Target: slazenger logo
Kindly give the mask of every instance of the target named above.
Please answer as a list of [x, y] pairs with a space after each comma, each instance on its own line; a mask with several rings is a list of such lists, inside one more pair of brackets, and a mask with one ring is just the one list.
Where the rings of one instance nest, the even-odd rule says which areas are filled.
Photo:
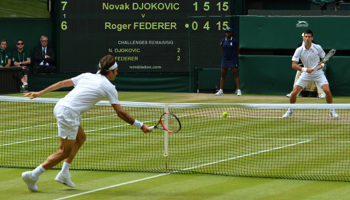
[[298, 21], [298, 24], [297, 22], [296, 27], [307, 27], [310, 25], [305, 21]]

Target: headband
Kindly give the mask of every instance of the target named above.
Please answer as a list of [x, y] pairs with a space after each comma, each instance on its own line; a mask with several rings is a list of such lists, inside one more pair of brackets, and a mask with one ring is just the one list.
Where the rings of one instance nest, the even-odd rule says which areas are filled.
[[[115, 62], [114, 65], [113, 65], [107, 70], [110, 71], [116, 69], [118, 66], [117, 62]], [[99, 64], [99, 69], [102, 69], [100, 62]], [[95, 74], [99, 74], [101, 70], [100, 70]]]

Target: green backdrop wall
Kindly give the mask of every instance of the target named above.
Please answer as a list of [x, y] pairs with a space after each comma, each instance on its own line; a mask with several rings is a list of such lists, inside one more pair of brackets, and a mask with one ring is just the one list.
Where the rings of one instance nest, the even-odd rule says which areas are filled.
[[[339, 50], [350, 50], [350, 29], [344, 28], [350, 24], [350, 17], [271, 17], [249, 16], [241, 16], [239, 22], [239, 41], [241, 49], [295, 49], [297, 43], [301, 41], [301, 34], [304, 30], [309, 28], [313, 30], [315, 34], [315, 40], [325, 49], [335, 48]], [[285, 94], [291, 91], [296, 71], [291, 68], [291, 55], [280, 56], [274, 55], [240, 55], [239, 61], [240, 67], [240, 75], [242, 91], [246, 94]], [[219, 67], [216, 69], [199, 70], [189, 73], [124, 73], [120, 72], [115, 82], [117, 89], [127, 91], [156, 91], [179, 92], [196, 92], [198, 88], [203, 89], [213, 90], [215, 85], [219, 83], [220, 75]], [[51, 19], [2, 19], [0, 22], [0, 27], [5, 27], [1, 33], [0, 38], [8, 40], [8, 50], [12, 52], [16, 49], [15, 44], [18, 38], [24, 39], [26, 49], [32, 53], [34, 47], [40, 45], [39, 41], [40, 35], [47, 35], [52, 43], [48, 45], [54, 46], [53, 31], [54, 28]], [[333, 94], [337, 95], [350, 96], [350, 56], [337, 56], [337, 55], [329, 61], [326, 73]], [[29, 90], [39, 90], [57, 81], [70, 78], [76, 74], [61, 74], [53, 75], [29, 75]], [[234, 79], [230, 73], [228, 73], [227, 82], [224, 89], [235, 89]], [[304, 24], [299, 21], [305, 21], [309, 27], [297, 27], [297, 24]]]
[[342, 96], [350, 96], [350, 57], [334, 57], [328, 62], [327, 67], [326, 74], [327, 78], [329, 81], [331, 90], [333, 95]]
[[314, 34], [314, 40], [316, 41], [325, 49], [349, 50], [350, 48], [349, 44], [350, 40], [350, 29], [348, 28], [350, 24], [350, 16], [328, 16], [306, 17], [299, 16], [297, 17], [275, 16], [240, 16], [240, 48], [253, 49], [295, 49], [297, 45], [302, 40], [301, 33], [310, 28]]

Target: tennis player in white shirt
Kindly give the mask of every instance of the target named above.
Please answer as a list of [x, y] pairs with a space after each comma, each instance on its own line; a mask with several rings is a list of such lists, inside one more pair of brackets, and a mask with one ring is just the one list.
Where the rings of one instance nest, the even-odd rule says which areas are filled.
[[[303, 71], [300, 77], [296, 83], [290, 97], [290, 103], [293, 104], [296, 102], [296, 98], [300, 91], [312, 81], [315, 81], [323, 90], [326, 94], [326, 103], [333, 104], [332, 96], [327, 78], [326, 78], [322, 69], [325, 63], [323, 63], [315, 70], [311, 68], [318, 63], [325, 55], [324, 51], [320, 45], [312, 43], [313, 37], [313, 32], [310, 30], [305, 30], [303, 38], [304, 44], [298, 48], [296, 50], [293, 56], [292, 61], [292, 68], [296, 70]], [[287, 112], [281, 117], [288, 118], [294, 114], [293, 109], [289, 108]], [[339, 116], [334, 109], [330, 109], [330, 116], [333, 117], [339, 117]], [[299, 59], [303, 62], [304, 67], [298, 66]]]
[[75, 184], [70, 180], [69, 167], [76, 154], [85, 141], [86, 139], [86, 135], [81, 125], [80, 126], [81, 115], [87, 111], [100, 100], [107, 98], [119, 117], [126, 122], [140, 129], [145, 133], [151, 132], [148, 125], [142, 123], [130, 116], [127, 112], [123, 110], [119, 102], [116, 88], [110, 81], [114, 81], [117, 74], [118, 66], [113, 56], [107, 55], [102, 58], [99, 63], [99, 70], [97, 74], [85, 73], [73, 78], [58, 82], [39, 92], [31, 92], [24, 94], [24, 97], [29, 95], [31, 99], [38, 97], [48, 92], [57, 90], [61, 88], [74, 86], [76, 87], [55, 105], [54, 114], [57, 120], [59, 141], [60, 141], [59, 150], [52, 154], [40, 165], [32, 171], [23, 172], [22, 177], [31, 192], [36, 192], [38, 189], [36, 182], [41, 174], [64, 160], [64, 162], [61, 170], [56, 177], [55, 180], [70, 187], [75, 187]]

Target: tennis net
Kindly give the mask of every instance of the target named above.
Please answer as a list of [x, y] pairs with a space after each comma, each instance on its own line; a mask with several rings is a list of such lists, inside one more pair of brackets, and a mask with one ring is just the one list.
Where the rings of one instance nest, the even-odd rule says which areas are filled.
[[[83, 115], [82, 123], [87, 139], [72, 163], [71, 169], [88, 170], [183, 173], [197, 173], [255, 177], [285, 178], [294, 179], [350, 181], [350, 161], [349, 157], [350, 149], [350, 104], [317, 104], [313, 105], [307, 104], [178, 104], [121, 102], [122, 107], [135, 118], [150, 125], [155, 125], [166, 108], [178, 116], [182, 124], [182, 130], [176, 134], [172, 134], [159, 130], [146, 134], [132, 126], [119, 119], [109, 102], [101, 101], [89, 111]], [[47, 99], [41, 98], [33, 99], [17, 97], [0, 97], [0, 167], [19, 168], [34, 168], [44, 161], [47, 157], [58, 149], [58, 141], [56, 120], [53, 114], [53, 109], [58, 99]], [[294, 115], [287, 119], [281, 118], [290, 106], [294, 109]], [[335, 108], [340, 117], [332, 119], [329, 115], [329, 108]], [[222, 112], [228, 112], [228, 118], [222, 118]], [[60, 163], [54, 169], [62, 168]]]

